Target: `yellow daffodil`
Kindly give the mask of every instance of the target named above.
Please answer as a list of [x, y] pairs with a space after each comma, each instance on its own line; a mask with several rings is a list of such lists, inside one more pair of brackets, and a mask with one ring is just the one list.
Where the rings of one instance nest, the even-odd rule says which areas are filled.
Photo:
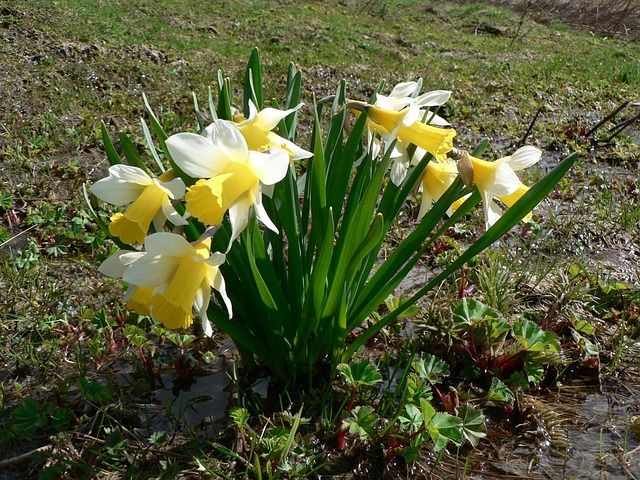
[[131, 204], [124, 213], [119, 212], [110, 217], [109, 232], [126, 243], [142, 243], [147, 235], [152, 221], [156, 230], [161, 230], [168, 218], [175, 225], [184, 225], [188, 222], [175, 210], [170, 201], [184, 197], [185, 191], [184, 182], [170, 171], [157, 178], [153, 178], [140, 168], [133, 166], [119, 164], [109, 167], [109, 176], [98, 181], [89, 189], [95, 196], [108, 203], [119, 206]]
[[[446, 162], [446, 155], [453, 147], [453, 139], [457, 133], [451, 128], [438, 128], [420, 121], [423, 112], [417, 104], [406, 99], [394, 98], [391, 102], [388, 97], [383, 97], [380, 104], [391, 108], [382, 108], [378, 104], [372, 105], [361, 102], [349, 102], [346, 107], [357, 113], [364, 110], [368, 115], [369, 139], [372, 155], [376, 155], [379, 148], [372, 137], [371, 132], [375, 130], [388, 144], [397, 138], [395, 151], [390, 154], [395, 159], [391, 174], [392, 183], [399, 185], [405, 178], [409, 163], [407, 148], [410, 143], [432, 154], [440, 162]], [[402, 110], [397, 111], [392, 109], [407, 104]]]
[[236, 115], [234, 119], [236, 126], [245, 138], [249, 149], [261, 152], [274, 148], [283, 148], [289, 155], [291, 161], [312, 157], [312, 153], [302, 149], [290, 141], [278, 135], [273, 131], [283, 119], [292, 114], [294, 114], [304, 105], [301, 103], [294, 108], [286, 110], [280, 110], [273, 108], [266, 108], [258, 112], [257, 108], [250, 99], [249, 104], [250, 114], [248, 119], [240, 115]]
[[431, 208], [432, 202], [440, 199], [440, 198], [452, 184], [458, 174], [457, 168], [455, 162], [450, 161], [442, 162], [438, 162], [432, 159], [427, 165], [421, 181], [422, 199], [418, 219], [419, 221]]
[[[428, 92], [416, 97], [421, 87], [422, 81], [416, 82], [411, 81], [396, 84], [389, 95], [377, 94], [374, 106], [378, 111], [403, 112], [402, 125], [409, 127], [421, 120], [429, 124], [449, 127], [450, 125], [442, 118], [428, 111], [428, 107], [441, 106], [449, 99], [451, 92], [442, 90]], [[369, 143], [372, 155], [376, 156], [380, 150], [380, 145], [373, 134], [375, 131], [388, 145], [397, 137], [394, 149], [390, 154], [394, 161], [391, 168], [390, 177], [393, 183], [399, 186], [406, 176], [410, 161], [407, 149], [412, 142], [404, 137], [404, 132], [400, 132], [397, 126], [392, 125], [382, 128], [379, 122], [370, 113], [367, 124], [369, 137]], [[427, 149], [441, 161], [445, 160], [445, 153]], [[418, 160], [424, 155], [426, 149], [423, 149]]]
[[456, 134], [455, 129], [440, 128], [429, 125], [417, 120], [417, 115], [419, 115], [419, 111], [411, 107], [407, 107], [400, 111], [394, 111], [382, 109], [371, 105], [366, 105], [365, 109], [369, 117], [375, 124], [376, 129], [391, 136], [396, 136], [400, 139], [411, 143], [422, 148], [430, 153], [439, 160], [443, 160], [448, 152], [452, 150], [453, 145], [452, 141]]
[[517, 150], [513, 155], [501, 158], [493, 162], [484, 161], [470, 156], [473, 168], [473, 179], [481, 195], [485, 214], [485, 225], [487, 229], [496, 222], [500, 215], [500, 211], [494, 203], [492, 198], [496, 197], [508, 205], [507, 201], [512, 204], [523, 195], [526, 190], [522, 188], [522, 184], [515, 172], [528, 167], [538, 162], [541, 156], [540, 150], [531, 146], [526, 146]]
[[217, 120], [205, 129], [202, 135], [187, 133], [179, 133], [167, 139], [166, 144], [173, 159], [180, 168], [192, 177], [201, 179], [188, 189], [186, 196], [186, 208], [191, 214], [206, 225], [219, 225], [228, 209], [232, 230], [232, 242], [247, 225], [250, 208], [254, 206], [258, 217], [265, 226], [276, 232], [278, 230], [268, 216], [262, 204], [262, 185], [272, 185], [284, 178], [289, 167], [289, 157], [286, 151], [281, 149], [272, 149], [269, 154], [250, 150], [244, 137], [231, 121]]
[[226, 292], [224, 280], [218, 268], [225, 260], [225, 255], [218, 252], [210, 253], [211, 238], [200, 240], [191, 244], [182, 236], [166, 232], [161, 232], [147, 236], [144, 243], [146, 252], [123, 253], [117, 252], [101, 265], [100, 271], [108, 276], [120, 277], [135, 288], [127, 304], [140, 313], [148, 306], [148, 312], [154, 320], [171, 329], [188, 327], [192, 324], [194, 310], [201, 319], [204, 332], [209, 337], [212, 333], [212, 328], [207, 316], [207, 310], [211, 296], [211, 288], [218, 290], [231, 318], [232, 306]]

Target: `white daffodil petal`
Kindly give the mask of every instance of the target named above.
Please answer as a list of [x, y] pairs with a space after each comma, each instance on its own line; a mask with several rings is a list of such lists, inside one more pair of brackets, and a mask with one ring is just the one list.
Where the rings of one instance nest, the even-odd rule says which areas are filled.
[[405, 178], [408, 170], [408, 163], [404, 157], [400, 157], [395, 159], [390, 171], [390, 178], [394, 185], [399, 186], [401, 185]]
[[226, 287], [224, 279], [221, 273], [218, 271], [216, 275], [215, 275], [213, 279], [212, 286], [215, 290], [219, 292], [227, 309], [229, 318], [232, 318], [233, 312], [232, 304], [226, 292]]
[[156, 287], [165, 285], [171, 281], [180, 261], [179, 257], [168, 257], [152, 256], [148, 254], [131, 265], [123, 274], [123, 280], [131, 284], [148, 287]]
[[113, 205], [119, 206], [123, 206], [133, 202], [137, 199], [145, 188], [145, 186], [137, 183], [129, 183], [112, 177], [108, 177], [100, 180], [90, 187], [90, 192], [101, 200]]
[[415, 166], [419, 164], [422, 159], [428, 152], [422, 148], [420, 147], [416, 147], [414, 154], [410, 162], [410, 166]]
[[177, 257], [191, 255], [194, 251], [193, 247], [183, 236], [167, 232], [158, 232], [146, 237], [145, 242], [145, 250], [151, 255], [161, 255]]
[[176, 178], [167, 182], [159, 182], [160, 186], [168, 190], [170, 194], [170, 198], [175, 199], [180, 199], [184, 197], [186, 188], [184, 182], [181, 178]]
[[520, 187], [521, 182], [515, 173], [507, 163], [503, 163], [497, 167], [495, 171], [495, 176], [493, 184], [489, 187], [493, 195], [499, 197], [508, 195], [516, 191]]
[[279, 147], [285, 149], [291, 154], [294, 161], [311, 157], [314, 154], [301, 148], [294, 143], [272, 132], [268, 132], [267, 136], [275, 145], [275, 147]]
[[98, 269], [99, 272], [107, 276], [114, 278], [122, 278], [123, 274], [132, 263], [146, 254], [142, 252], [132, 252], [128, 250], [118, 250], [104, 261], [101, 264]]
[[417, 105], [422, 106], [420, 107], [438, 106], [442, 105], [448, 101], [451, 95], [452, 91], [440, 90], [435, 90], [433, 91], [427, 92], [419, 96], [415, 100]]
[[404, 109], [407, 110], [402, 118], [402, 124], [407, 127], [409, 127], [417, 121], [421, 120], [420, 115], [420, 110], [418, 106], [413, 104]]
[[518, 171], [533, 165], [540, 160], [542, 153], [540, 150], [535, 147], [529, 145], [520, 148], [514, 152], [508, 160], [505, 160], [514, 171]]
[[493, 197], [491, 192], [483, 191], [481, 194], [483, 205], [485, 223], [485, 227], [487, 230], [490, 226], [491, 212], [490, 210]]
[[502, 215], [502, 211], [498, 205], [492, 200], [489, 204], [489, 209], [485, 211], [485, 228], [488, 229], [492, 226], [499, 220]]
[[213, 267], [216, 267], [222, 265], [226, 260], [226, 256], [224, 253], [218, 252], [213, 252], [208, 258], [204, 260], [207, 264]]
[[230, 222], [232, 227], [232, 234], [230, 239], [229, 248], [233, 242], [246, 227], [248, 223], [249, 214], [249, 210], [252, 203], [245, 195], [232, 204], [228, 209]]
[[261, 185], [262, 194], [268, 198], [272, 198], [275, 187], [275, 184], [271, 185], [267, 185], [263, 184], [264, 185]]
[[269, 217], [261, 202], [255, 205], [257, 217], [264, 225], [275, 233], [279, 233], [278, 229]]
[[206, 310], [205, 313], [201, 315], [201, 322], [203, 330], [204, 335], [210, 338], [213, 334], [213, 329], [211, 323], [206, 315]]
[[389, 96], [394, 97], [409, 97], [413, 96], [417, 89], [419, 89], [419, 84], [414, 81], [410, 81], [406, 82], [402, 82], [395, 85], [391, 92]]
[[[210, 125], [210, 139], [216, 149], [223, 151], [227, 159], [232, 161], [243, 162], [247, 159], [249, 150], [245, 138], [233, 122], [225, 120], [217, 120]], [[212, 175], [208, 177], [200, 176], [203, 178], [211, 178]]]
[[387, 96], [381, 94], [377, 94], [376, 97], [375, 105], [380, 108], [382, 109], [389, 110], [393, 110], [394, 108], [394, 102]]
[[211, 289], [209, 282], [205, 281], [201, 287], [197, 291], [194, 300], [193, 306], [201, 319], [203, 332], [206, 336], [211, 337], [213, 333], [212, 327], [207, 315], [207, 310], [211, 296]]
[[140, 184], [141, 185], [149, 185], [152, 181], [152, 179], [145, 171], [138, 167], [122, 164], [110, 166], [109, 171], [110, 176], [127, 182]]
[[255, 120], [256, 125], [263, 130], [271, 130], [278, 126], [281, 120], [300, 109], [305, 104], [301, 103], [294, 108], [286, 110], [281, 110], [268, 107], [257, 113]]
[[249, 151], [251, 166], [262, 183], [266, 185], [271, 185], [276, 183], [284, 178], [290, 165], [288, 153], [284, 150], [280, 149], [274, 149], [269, 153], [262, 153], [254, 151]]
[[423, 191], [422, 196], [420, 208], [417, 218], [418, 221], [422, 219], [430, 210], [432, 206], [432, 203], [433, 199], [428, 193]]
[[155, 215], [152, 220], [152, 222], [155, 232], [159, 232], [163, 230], [165, 223], [166, 225], [167, 216], [164, 210], [164, 202], [161, 207]]
[[251, 99], [249, 99], [249, 104], [248, 102], [249, 110], [249, 116], [246, 123], [253, 122], [256, 117], [257, 116], [259, 111], [258, 111], [257, 107]]
[[124, 251], [125, 253], [120, 256], [120, 262], [127, 267], [142, 257], [143, 257], [147, 254], [145, 252], [135, 251]]
[[203, 136], [188, 132], [173, 135], [166, 140], [166, 145], [173, 160], [181, 169], [189, 175], [195, 178], [210, 178], [220, 173], [224, 167], [228, 163], [228, 159], [226, 155], [213, 145], [211, 140]]
[[181, 215], [177, 211], [169, 200], [163, 202], [161, 210], [165, 218], [169, 220], [173, 225], [180, 226], [188, 225], [188, 221]]

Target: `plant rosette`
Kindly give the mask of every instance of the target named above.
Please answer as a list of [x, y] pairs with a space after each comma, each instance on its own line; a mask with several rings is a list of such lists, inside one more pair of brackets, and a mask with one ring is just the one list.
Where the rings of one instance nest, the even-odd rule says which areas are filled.
[[[128, 286], [124, 300], [130, 310], [149, 317], [169, 328], [187, 328], [199, 316], [204, 334], [211, 335], [214, 324], [233, 339], [246, 367], [262, 363], [278, 379], [291, 380], [307, 375], [310, 383], [315, 367], [325, 362], [334, 367], [347, 361], [375, 335], [463, 265], [530, 215], [533, 208], [547, 195], [575, 161], [577, 154], [572, 154], [532, 187], [523, 184], [515, 172], [537, 163], [542, 152], [528, 145], [495, 162], [480, 159], [486, 142], [470, 154], [453, 146], [456, 132], [436, 111], [450, 97], [450, 91], [419, 93], [421, 82], [399, 83], [387, 97], [380, 94], [367, 101], [348, 100], [344, 81], [337, 88], [335, 94], [315, 103], [314, 125], [308, 150], [297, 145], [297, 118], [303, 111], [300, 98], [301, 73], [290, 64], [283, 110], [276, 100], [264, 106], [259, 52], [255, 49], [247, 65], [242, 112], [233, 107], [230, 82], [218, 73], [217, 108], [209, 91], [210, 124], [205, 125], [194, 95], [198, 131], [167, 134], [144, 97], [150, 125], [141, 122], [154, 167], [148, 167], [127, 135], [119, 134], [124, 159], [119, 156], [103, 124], [103, 139], [110, 164], [109, 176], [88, 188], [95, 197], [117, 207], [107, 225], [96, 212], [97, 200], [84, 193], [96, 221], [119, 248], [99, 269], [104, 274], [123, 279]], [[484, 208], [486, 232], [426, 284], [384, 316], [375, 313], [433, 243], [480, 202]], [[385, 238], [408, 197], [421, 191], [421, 205], [417, 227], [382, 261], [379, 254]]]

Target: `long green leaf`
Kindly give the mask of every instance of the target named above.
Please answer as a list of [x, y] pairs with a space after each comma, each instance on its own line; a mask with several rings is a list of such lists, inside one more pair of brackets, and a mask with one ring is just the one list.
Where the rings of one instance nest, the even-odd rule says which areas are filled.
[[[375, 203], [386, 169], [389, 165], [391, 148], [376, 168], [374, 176], [366, 182], [362, 180], [369, 177], [369, 170], [373, 166], [368, 164], [374, 162], [368, 154], [360, 166], [350, 193], [342, 220], [342, 228], [336, 246], [336, 254], [332, 265], [331, 280], [325, 308], [325, 312], [333, 311], [336, 307], [345, 286], [344, 284], [347, 268], [354, 251], [361, 243], [369, 231], [369, 224], [372, 220]], [[356, 194], [360, 191], [364, 191], [361, 197]]]
[[114, 146], [111, 140], [105, 124], [104, 122], [101, 122], [102, 138], [105, 149], [107, 156], [110, 165], [122, 164], [123, 163]]
[[208, 101], [209, 111], [213, 121], [218, 120], [217, 114], [214, 103], [213, 99], [213, 95], [211, 86], [209, 86], [208, 89]]
[[288, 250], [287, 251], [286, 266], [288, 270], [288, 293], [292, 317], [300, 317], [302, 310], [302, 306], [305, 288], [307, 281], [305, 273], [306, 270], [303, 255], [304, 250], [299, 233], [300, 218], [298, 194], [294, 168], [290, 167], [286, 177], [275, 186], [273, 199], [278, 213], [280, 222], [279, 226], [286, 236]]
[[337, 158], [328, 160], [329, 169], [327, 173], [327, 183], [332, 186], [327, 193], [328, 197], [328, 204], [334, 208], [334, 222], [337, 224], [345, 202], [346, 193], [351, 177], [351, 173], [353, 169], [353, 162], [357, 157], [357, 152], [361, 145], [361, 137], [366, 124], [366, 116], [362, 115], [353, 127], [350, 133], [344, 148], [339, 150], [327, 148], [327, 155], [337, 155]]
[[[390, 226], [396, 218], [410, 193], [422, 174], [428, 163], [432, 158], [431, 154], [427, 154], [421, 160], [418, 165], [411, 169], [400, 188], [396, 187], [392, 182], [389, 182], [378, 207], [378, 212], [384, 216], [385, 220], [385, 231], [389, 231]], [[377, 260], [382, 242], [377, 249], [372, 250], [366, 264], [363, 268], [355, 291], [360, 292], [369, 278], [373, 266]]]
[[160, 123], [158, 119], [153, 111], [145, 94], [143, 92], [143, 101], [148, 114], [150, 119], [152, 128], [157, 137], [160, 144], [164, 152], [167, 153], [165, 142], [168, 136], [163, 128]]
[[319, 120], [316, 115], [316, 120], [315, 143], [313, 160], [311, 164], [311, 171], [307, 173], [310, 183], [309, 192], [312, 223], [311, 227], [310, 240], [308, 246], [308, 256], [317, 246], [321, 245], [325, 238], [327, 225], [329, 225], [327, 217], [328, 214], [326, 172], [325, 157], [323, 153], [323, 148], [321, 134], [319, 127]]
[[311, 274], [307, 294], [305, 301], [303, 320], [298, 329], [298, 334], [296, 338], [296, 346], [301, 345], [301, 342], [306, 342], [310, 334], [315, 330], [323, 311], [323, 301], [325, 297], [327, 286], [327, 277], [331, 264], [334, 248], [334, 240], [335, 228], [332, 215], [328, 215], [328, 223], [325, 228], [326, 232], [324, 240], [320, 246], [316, 255]]
[[145, 139], [148, 147], [158, 167], [160, 173], [164, 173], [165, 169], [153, 142], [150, 131], [145, 121], [141, 117], [141, 123]]
[[204, 129], [205, 128], [202, 116], [199, 110], [199, 104], [195, 92], [192, 92], [192, 98], [194, 106], [194, 113], [195, 113], [198, 125], [198, 133], [201, 133]]
[[186, 186], [190, 186], [195, 183], [195, 179], [188, 175], [174, 162], [166, 145], [166, 141], [168, 136], [152, 109], [147, 98], [143, 93], [144, 104], [150, 119], [152, 129], [155, 133], [162, 150], [166, 158], [177, 176], [181, 178], [185, 183]]
[[[351, 313], [348, 324], [349, 328], [354, 328], [362, 323], [362, 321], [386, 299], [400, 283], [419, 260], [428, 247], [445, 229], [441, 228], [436, 235], [432, 235], [433, 230], [451, 204], [457, 197], [462, 185], [458, 178], [433, 207], [429, 213], [412, 233], [400, 243], [389, 257], [374, 274], [353, 302]], [[479, 198], [475, 197], [473, 201], [477, 202]], [[427, 237], [430, 237], [428, 241], [424, 242]]]
[[[297, 71], [295, 66], [292, 62], [289, 67], [288, 74], [286, 92], [286, 96], [284, 105], [284, 109], [290, 109], [295, 107], [299, 104], [301, 85], [301, 72]], [[297, 112], [285, 118], [281, 123], [284, 128], [283, 132], [287, 135], [284, 137], [295, 143], [296, 136]]]
[[358, 247], [354, 251], [350, 258], [346, 272], [346, 285], [348, 286], [353, 280], [363, 259], [368, 255], [370, 251], [378, 246], [383, 240], [385, 232], [384, 226], [385, 222], [382, 214], [378, 213], [374, 218], [367, 234]]
[[231, 96], [231, 92], [230, 81], [228, 78], [223, 78], [221, 71], [219, 69], [218, 74], [218, 102], [217, 117], [221, 119], [228, 120], [232, 120]]
[[135, 146], [129, 137], [125, 133], [121, 132], [119, 136], [120, 144], [125, 155], [126, 160], [129, 165], [135, 166], [145, 171], [146, 173], [151, 174], [148, 168], [140, 156]]
[[249, 113], [249, 101], [252, 101], [259, 110], [263, 108], [262, 85], [262, 73], [260, 61], [260, 57], [258, 48], [254, 48], [252, 52], [245, 71], [244, 92], [244, 114], [248, 119]]

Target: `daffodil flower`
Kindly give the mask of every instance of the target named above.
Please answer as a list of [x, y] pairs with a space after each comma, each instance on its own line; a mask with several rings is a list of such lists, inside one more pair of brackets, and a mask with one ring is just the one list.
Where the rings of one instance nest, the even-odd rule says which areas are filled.
[[249, 104], [250, 114], [248, 120], [241, 115], [236, 115], [234, 119], [236, 126], [240, 131], [244, 137], [250, 150], [261, 152], [274, 148], [282, 148], [288, 153], [292, 162], [297, 160], [311, 157], [314, 154], [299, 147], [292, 142], [276, 134], [272, 130], [276, 128], [281, 120], [294, 113], [302, 107], [304, 103], [301, 103], [294, 108], [286, 110], [280, 110], [273, 108], [266, 108], [258, 112], [257, 108], [250, 99]]
[[172, 171], [166, 172], [158, 178], [153, 178], [140, 168], [133, 166], [118, 164], [109, 167], [109, 176], [98, 181], [89, 189], [95, 196], [108, 203], [118, 206], [130, 205], [124, 213], [118, 212], [111, 217], [109, 227], [110, 233], [128, 244], [137, 243], [143, 243], [152, 221], [156, 230], [161, 230], [168, 218], [174, 225], [185, 225], [189, 222], [174, 209], [171, 200], [181, 199], [185, 193], [185, 184], [180, 178], [176, 178]]
[[541, 151], [531, 146], [526, 146], [517, 150], [513, 155], [501, 158], [493, 162], [486, 161], [471, 157], [474, 182], [477, 186], [482, 198], [485, 215], [485, 225], [487, 229], [496, 222], [500, 215], [500, 211], [492, 201], [495, 196], [509, 206], [508, 202], [512, 204], [523, 195], [526, 190], [522, 188], [522, 184], [515, 172], [528, 167], [538, 162], [541, 156]]
[[[374, 106], [378, 111], [403, 112], [402, 125], [409, 127], [417, 121], [425, 121], [430, 125], [435, 125], [449, 127], [449, 123], [434, 113], [429, 112], [428, 107], [440, 106], [450, 99], [451, 92], [443, 90], [431, 91], [416, 97], [421, 87], [421, 82], [410, 81], [396, 84], [388, 96], [377, 94]], [[410, 161], [407, 149], [412, 142], [404, 138], [397, 126], [389, 125], [384, 129], [369, 113], [369, 118], [367, 123], [369, 136], [369, 143], [372, 155], [376, 157], [381, 147], [372, 135], [375, 131], [389, 144], [397, 137], [394, 149], [390, 154], [394, 161], [391, 168], [390, 177], [393, 183], [399, 186], [406, 176]], [[440, 161], [445, 160], [445, 154], [435, 152]], [[420, 158], [424, 155], [424, 151]]]
[[218, 290], [231, 318], [232, 306], [226, 292], [224, 279], [218, 268], [225, 260], [225, 255], [218, 252], [210, 253], [211, 238], [190, 243], [182, 236], [166, 232], [161, 232], [147, 236], [144, 243], [146, 252], [123, 253], [117, 252], [100, 266], [100, 271], [109, 276], [120, 277], [134, 287], [132, 306], [142, 309], [148, 306], [148, 312], [155, 321], [170, 329], [189, 327], [193, 321], [193, 310], [201, 319], [205, 335], [211, 336], [212, 328], [207, 316], [207, 310], [211, 296], [211, 288]]
[[432, 160], [427, 164], [421, 180], [421, 186], [422, 196], [420, 209], [418, 215], [418, 220], [422, 219], [431, 208], [433, 201], [437, 201], [446, 191], [451, 185], [458, 175], [457, 168], [455, 162], [450, 161], [440, 162]]
[[217, 120], [206, 128], [202, 135], [190, 133], [179, 133], [167, 139], [166, 144], [175, 163], [190, 176], [200, 179], [188, 189], [185, 199], [187, 211], [206, 225], [216, 225], [222, 222], [225, 213], [228, 209], [232, 229], [231, 242], [235, 240], [248, 223], [250, 208], [254, 206], [258, 217], [264, 225], [275, 232], [279, 231], [268, 216], [262, 204], [261, 184], [272, 185], [283, 179], [289, 167], [289, 156], [285, 150], [275, 148], [266, 154], [249, 149], [246, 140], [231, 121]]
[[374, 120], [377, 130], [392, 136], [395, 134], [399, 139], [404, 140], [422, 148], [430, 153], [439, 160], [444, 159], [453, 146], [452, 141], [456, 134], [455, 130], [435, 127], [417, 120], [420, 111], [409, 107], [397, 112], [378, 108], [377, 106], [366, 105], [365, 109], [370, 119]]
[[[432, 154], [440, 162], [446, 161], [446, 155], [453, 147], [453, 139], [456, 134], [455, 129], [434, 127], [419, 120], [421, 111], [415, 103], [410, 104], [399, 111], [381, 108], [377, 105], [372, 105], [361, 102], [349, 102], [346, 107], [356, 112], [365, 111], [370, 122], [369, 127], [377, 132], [389, 143], [397, 137], [396, 150], [390, 156], [398, 158], [392, 167], [392, 180], [394, 184], [399, 185], [406, 175], [408, 158], [406, 148], [409, 144], [413, 144]], [[375, 145], [372, 150], [375, 155]]]

